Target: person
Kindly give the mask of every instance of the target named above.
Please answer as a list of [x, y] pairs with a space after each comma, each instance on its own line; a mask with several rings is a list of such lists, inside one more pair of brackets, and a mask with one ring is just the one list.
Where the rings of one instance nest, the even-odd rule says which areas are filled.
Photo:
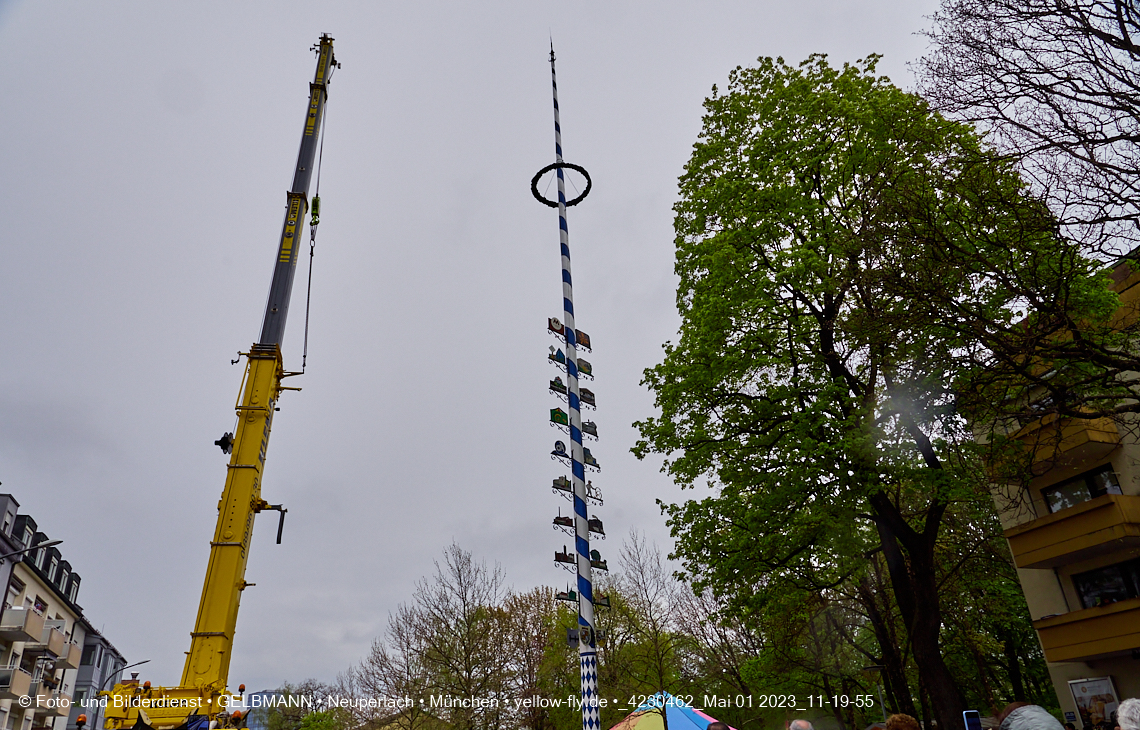
[[813, 726], [808, 720], [802, 719], [794, 719], [789, 725], [789, 730], [814, 730]]
[[917, 719], [907, 714], [900, 713], [890, 715], [886, 721], [885, 726], [886, 730], [922, 730], [921, 726]]
[[726, 723], [719, 721], [713, 721], [707, 726], [707, 730], [732, 730]]
[[1043, 707], [1023, 702], [1015, 702], [1008, 705], [997, 717], [1001, 730], [1063, 730], [1061, 723]]
[[1063, 725], [1065, 729], [1066, 730], [1076, 730], [1075, 725], [1071, 722], [1065, 722]]
[[1119, 706], [1116, 714], [1117, 730], [1140, 730], [1140, 699], [1134, 698], [1123, 700]]

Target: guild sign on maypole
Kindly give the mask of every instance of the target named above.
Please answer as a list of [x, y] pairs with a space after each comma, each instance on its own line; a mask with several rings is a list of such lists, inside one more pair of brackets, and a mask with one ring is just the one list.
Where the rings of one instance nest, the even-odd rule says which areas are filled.
[[[588, 514], [588, 505], [602, 505], [601, 493], [586, 477], [586, 469], [600, 472], [598, 461], [583, 444], [583, 435], [597, 439], [598, 431], [595, 422], [582, 420], [581, 408], [596, 408], [596, 400], [593, 391], [579, 385], [582, 378], [593, 379], [593, 369], [589, 362], [578, 358], [579, 349], [591, 351], [589, 336], [576, 329], [574, 312], [567, 216], [567, 208], [581, 202], [589, 193], [593, 182], [582, 166], [564, 162], [562, 153], [554, 51], [551, 44], [550, 59], [553, 89], [556, 161], [540, 170], [531, 181], [532, 194], [542, 203], [558, 210], [562, 274], [563, 316], [548, 319], [548, 331], [557, 337], [562, 348], [552, 347], [547, 360], [565, 373], [565, 382], [560, 375], [550, 381], [549, 390], [568, 405], [566, 412], [559, 407], [550, 410], [550, 425], [569, 433], [569, 447], [561, 440], [556, 440], [550, 457], [570, 468], [570, 476], [554, 478], [553, 491], [573, 502], [573, 516], [555, 516], [553, 526], [574, 536], [574, 551], [555, 552], [555, 562], [577, 573], [576, 589], [558, 594], [558, 598], [578, 603], [578, 630], [570, 638], [578, 644], [581, 675], [582, 718], [584, 730], [600, 730], [597, 676], [597, 645], [599, 638], [595, 622], [595, 605], [608, 605], [608, 601], [594, 596], [592, 573], [593, 569], [608, 570], [599, 552], [590, 548], [591, 532], [604, 539], [602, 520]], [[567, 202], [564, 172], [569, 168], [585, 177], [586, 187], [574, 198]], [[550, 171], [556, 172], [557, 202], [546, 198], [538, 189], [539, 180]]]

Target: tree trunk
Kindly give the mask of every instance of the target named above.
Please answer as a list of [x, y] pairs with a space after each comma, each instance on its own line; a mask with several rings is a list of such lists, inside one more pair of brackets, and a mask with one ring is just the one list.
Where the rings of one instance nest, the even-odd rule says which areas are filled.
[[864, 577], [857, 586], [857, 593], [861, 598], [880, 648], [880, 660], [884, 668], [882, 678], [887, 694], [893, 698], [895, 711], [917, 717], [917, 713], [907, 680], [903, 659], [888, 621], [880, 610], [875, 598], [876, 591], [873, 591], [868, 579]]
[[[916, 666], [927, 690], [935, 717], [941, 730], [963, 730], [962, 712], [964, 707], [960, 694], [940, 652], [941, 617], [934, 566], [934, 540], [941, 511], [935, 502], [926, 513], [927, 526], [920, 534], [907, 524], [898, 509], [884, 492], [871, 496], [870, 502], [875, 512], [876, 522], [895, 595], [905, 624], [908, 628], [908, 636]], [[900, 547], [900, 542], [906, 549], [906, 557]]]
[[924, 730], [933, 730], [932, 723], [932, 719], [930, 709], [930, 700], [926, 690], [925, 686], [920, 677], [919, 682], [919, 689], [920, 701], [922, 708], [922, 719]]
[[1007, 672], [1012, 688], [1014, 701], [1027, 701], [1025, 685], [1021, 670], [1016, 643], [1013, 632], [1008, 632], [1002, 637], [1007, 664]]
[[993, 682], [990, 681], [993, 674], [992, 667], [986, 663], [985, 659], [975, 642], [966, 637], [965, 642], [968, 646], [975, 664], [978, 670], [978, 677], [982, 686], [983, 699], [994, 715], [1001, 709], [996, 707], [996, 700], [993, 687]]
[[[846, 730], [846, 725], [843, 719], [842, 713], [842, 709], [838, 703], [833, 703], [832, 708], [833, 716], [837, 723], [840, 730]], [[824, 689], [829, 698], [834, 694], [829, 678], [826, 674], [822, 674]]]

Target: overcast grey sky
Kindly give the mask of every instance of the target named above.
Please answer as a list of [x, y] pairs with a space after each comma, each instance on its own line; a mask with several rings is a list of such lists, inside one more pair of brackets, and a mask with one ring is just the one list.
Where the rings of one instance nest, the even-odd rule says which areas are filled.
[[[516, 589], [568, 582], [551, 557], [567, 541], [549, 522], [562, 503], [547, 487], [561, 469], [547, 456], [558, 433], [550, 427], [546, 319], [562, 312], [556, 213], [531, 199], [528, 180], [554, 157], [547, 38], [557, 47], [565, 159], [587, 166], [595, 181], [591, 197], [568, 215], [579, 327], [593, 339], [600, 443], [596, 445], [608, 541], [594, 545], [610, 560], [631, 527], [668, 547], [668, 534], [654, 501], [684, 497], [657, 468], [632, 457], [633, 421], [650, 414], [653, 402], [638, 380], [676, 330], [671, 215], [677, 180], [699, 130], [703, 98], [735, 67], [769, 54], [795, 62], [820, 51], [837, 64], [881, 52], [880, 70], [907, 87], [933, 0], [629, 2], [72, 2], [0, 0], [0, 52], [8, 69], [0, 139], [3, 265], [0, 269], [0, 478], [85, 579], [79, 597], [88, 617], [132, 661], [151, 658], [144, 679], [177, 684], [200, 592], [227, 459], [211, 442], [231, 427], [241, 368], [228, 362], [257, 336], [315, 62], [308, 48], [327, 30], [343, 67], [333, 78], [327, 110], [322, 220], [313, 283], [309, 373], [282, 400], [267, 459], [263, 497], [289, 507], [283, 546], [274, 545], [276, 514], [261, 517], [255, 534], [229, 683], [257, 689], [312, 677], [328, 680], [355, 661], [451, 540], [504, 568]], [[300, 367], [305, 270], [301, 268], [285, 343], [287, 367]]]

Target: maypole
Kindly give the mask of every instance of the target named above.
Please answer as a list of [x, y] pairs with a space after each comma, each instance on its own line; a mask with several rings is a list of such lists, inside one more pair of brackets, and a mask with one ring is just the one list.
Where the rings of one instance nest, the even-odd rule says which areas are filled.
[[[551, 409], [551, 422], [569, 432], [570, 440], [569, 452], [561, 441], [556, 441], [552, 457], [572, 467], [570, 480], [563, 477], [554, 480], [553, 489], [573, 499], [573, 518], [558, 516], [553, 523], [567, 530], [573, 529], [575, 548], [573, 556], [565, 550], [554, 555], [557, 562], [575, 566], [577, 576], [577, 591], [558, 595], [565, 600], [578, 600], [578, 627], [576, 638], [579, 649], [583, 730], [600, 730], [597, 676], [597, 640], [592, 572], [594, 568], [605, 570], [606, 566], [599, 553], [590, 549], [590, 530], [604, 537], [601, 521], [587, 515], [587, 503], [601, 504], [601, 494], [584, 476], [587, 467], [600, 471], [597, 461], [583, 445], [583, 432], [597, 438], [597, 427], [593, 422], [582, 422], [581, 408], [595, 405], [594, 393], [580, 386], [580, 377], [592, 377], [592, 365], [578, 357], [579, 349], [590, 349], [590, 338], [576, 329], [575, 322], [567, 216], [567, 208], [580, 202], [589, 192], [591, 185], [588, 173], [580, 166], [563, 161], [554, 51], [551, 44], [550, 57], [553, 94], [556, 162], [540, 170], [532, 180], [532, 192], [539, 201], [558, 210], [562, 273], [563, 313], [562, 321], [551, 317], [547, 328], [561, 339], [565, 352], [551, 352], [549, 360], [565, 369], [566, 383], [557, 378], [550, 383], [550, 390], [566, 400], [569, 412], [563, 413], [560, 408]], [[581, 194], [567, 202], [564, 169], [573, 169], [585, 177], [587, 184]], [[540, 178], [553, 169], [557, 174], [557, 202], [548, 200], [538, 192], [537, 185]]]

